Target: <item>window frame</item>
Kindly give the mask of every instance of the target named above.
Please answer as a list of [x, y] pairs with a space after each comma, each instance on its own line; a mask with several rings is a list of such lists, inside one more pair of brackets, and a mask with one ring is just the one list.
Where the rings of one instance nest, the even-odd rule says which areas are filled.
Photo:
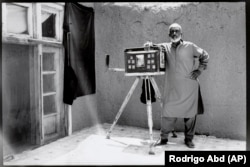
[[[63, 25], [64, 7], [65, 3], [15, 3], [11, 2], [9, 3], [2, 3], [2, 42], [6, 43], [25, 44], [32, 45], [43, 44], [47, 44], [57, 46], [62, 46], [63, 34]], [[18, 6], [28, 7], [28, 34], [23, 34], [11, 33], [7, 32], [7, 4], [20, 5]], [[42, 24], [41, 19], [42, 11], [46, 11], [47, 12], [56, 14], [55, 34], [55, 38], [43, 37], [42, 36]]]
[[33, 36], [33, 24], [32, 13], [33, 7], [32, 3], [8, 3], [8, 4], [18, 5], [16, 6], [18, 6], [27, 8], [27, 12], [28, 18], [27, 18], [28, 23], [27, 28], [28, 26], [28, 34], [20, 34], [8, 32], [7, 27], [7, 14], [8, 10], [7, 7], [7, 3], [2, 3], [2, 22], [3, 28], [2, 26], [3, 35], [12, 36], [16, 36], [20, 38], [34, 37]]
[[[41, 36], [43, 40], [56, 41], [62, 41], [62, 36], [63, 30], [62, 32], [63, 18], [63, 10], [64, 10], [63, 6], [55, 4], [49, 3], [41, 3], [41, 6], [40, 15], [42, 15], [42, 11], [44, 11], [49, 13], [56, 14], [55, 27], [55, 38], [45, 37], [42, 36], [42, 27], [41, 30]], [[40, 26], [42, 26], [42, 22], [40, 20]]]

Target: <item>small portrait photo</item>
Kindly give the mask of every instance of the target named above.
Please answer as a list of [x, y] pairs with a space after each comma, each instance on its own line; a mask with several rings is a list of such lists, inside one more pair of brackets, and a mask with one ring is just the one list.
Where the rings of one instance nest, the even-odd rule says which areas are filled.
[[144, 55], [136, 55], [136, 67], [141, 68], [141, 67], [145, 67]]

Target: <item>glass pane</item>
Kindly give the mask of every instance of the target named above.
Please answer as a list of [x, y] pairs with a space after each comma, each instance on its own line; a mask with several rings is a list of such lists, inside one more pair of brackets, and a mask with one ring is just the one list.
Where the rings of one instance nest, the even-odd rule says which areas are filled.
[[44, 119], [44, 124], [43, 122], [44, 126], [44, 132], [45, 130], [44, 134], [47, 135], [51, 135], [57, 132], [57, 116], [55, 115], [53, 116], [49, 116], [48, 118]]
[[43, 92], [46, 93], [51, 92], [55, 92], [55, 78], [54, 76], [56, 75], [52, 74], [46, 74], [48, 75], [43, 75]]
[[7, 32], [11, 33], [24, 34], [28, 34], [28, 8], [12, 4], [7, 4]]
[[53, 95], [49, 95], [51, 96], [44, 96], [43, 98], [44, 102], [42, 103], [44, 103], [43, 108], [44, 106], [44, 115], [50, 114], [52, 113], [56, 113], [56, 104], [55, 97], [57, 96]]
[[55, 70], [54, 61], [54, 53], [43, 53], [43, 71], [53, 71]]
[[55, 28], [56, 14], [51, 13], [43, 11], [42, 12], [42, 36], [44, 37], [48, 37], [55, 38]]

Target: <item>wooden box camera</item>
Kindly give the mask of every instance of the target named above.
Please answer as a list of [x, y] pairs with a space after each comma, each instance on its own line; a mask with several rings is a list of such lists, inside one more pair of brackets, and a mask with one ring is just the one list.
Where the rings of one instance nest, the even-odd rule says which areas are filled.
[[150, 47], [149, 49], [142, 47], [140, 48], [133, 48], [127, 49], [124, 51], [125, 59], [125, 75], [128, 76], [135, 76], [154, 75], [163, 75], [165, 72], [165, 57], [164, 53], [160, 51], [158, 47]]

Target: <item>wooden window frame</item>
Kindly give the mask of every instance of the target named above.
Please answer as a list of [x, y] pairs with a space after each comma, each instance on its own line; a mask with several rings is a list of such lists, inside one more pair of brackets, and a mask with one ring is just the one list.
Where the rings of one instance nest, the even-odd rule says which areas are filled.
[[[56, 34], [55, 38], [43, 37], [42, 38], [43, 40], [50, 41], [50, 40], [55, 41], [62, 41], [62, 36], [63, 30], [62, 32], [63, 18], [63, 10], [64, 10], [63, 6], [55, 4], [49, 3], [42, 3], [41, 6], [41, 12], [44, 11], [50, 13], [56, 14], [57, 18], [56, 16], [55, 32], [55, 36]], [[40, 27], [41, 25], [41, 20], [40, 22]]]
[[7, 3], [3, 3], [2, 6], [2, 27], [3, 35], [13, 36], [17, 36], [19, 38], [28, 38], [33, 37], [33, 25], [32, 14], [33, 8], [32, 3], [9, 3], [15, 5], [22, 7], [24, 7], [28, 9], [27, 13], [28, 15], [28, 26], [27, 24], [28, 30], [28, 34], [21, 34], [11, 33], [7, 31], [7, 14], [8, 10], [7, 7]]
[[[29, 34], [21, 34], [11, 33], [7, 32], [7, 3], [2, 3], [2, 42], [6, 43], [25, 44], [30, 45], [45, 44], [57, 46], [62, 46], [63, 34], [63, 24], [64, 4], [62, 3], [12, 3], [11, 1], [11, 4], [17, 5], [25, 7], [28, 7], [28, 30]], [[56, 37], [54, 38], [42, 37], [42, 25], [41, 20], [42, 10], [47, 11], [51, 13], [57, 14], [55, 28]]]

